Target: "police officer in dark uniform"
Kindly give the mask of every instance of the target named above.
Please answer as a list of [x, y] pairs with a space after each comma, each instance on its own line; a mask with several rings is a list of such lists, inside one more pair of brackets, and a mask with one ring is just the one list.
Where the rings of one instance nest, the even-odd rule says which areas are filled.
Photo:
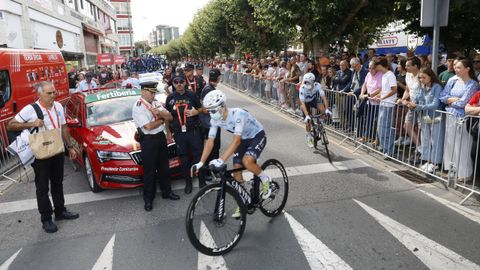
[[[216, 90], [216, 87], [220, 81], [221, 71], [217, 68], [212, 68], [209, 73], [209, 81], [207, 85], [203, 89], [201, 92], [201, 101], [203, 102], [204, 97], [211, 91]], [[214, 141], [214, 146], [210, 155], [208, 158], [207, 163], [214, 159], [219, 159], [219, 153], [221, 145], [220, 144], [221, 141], [220, 136], [220, 129], [217, 129], [217, 135]], [[206, 140], [208, 139], [208, 134], [210, 127], [210, 115], [207, 113], [202, 113], [200, 116], [200, 120], [202, 124], [203, 130], [203, 139]], [[208, 173], [203, 177], [208, 177]], [[206, 172], [204, 170], [199, 173]]]
[[[173, 118], [171, 121], [172, 123], [173, 135], [181, 161], [182, 176], [186, 179], [185, 193], [191, 193], [192, 189], [192, 179], [190, 175], [190, 169], [191, 165], [197, 163], [203, 150], [202, 132], [199, 120], [198, 114], [204, 111], [198, 98], [191, 90], [185, 90], [186, 79], [184, 74], [177, 72], [173, 77], [173, 83], [175, 91], [168, 96], [165, 103], [167, 109], [171, 114]], [[199, 183], [202, 188], [205, 184], [205, 180], [201, 178]], [[193, 159], [191, 164], [189, 157], [190, 152]], [[172, 136], [170, 132], [167, 136]]]
[[157, 91], [157, 82], [146, 82], [141, 85], [141, 97], [134, 105], [132, 111], [132, 116], [137, 129], [138, 134], [137, 138], [141, 146], [141, 154], [144, 171], [143, 181], [144, 179], [143, 198], [145, 203], [144, 208], [147, 212], [153, 210], [153, 203], [156, 193], [156, 180], [159, 180], [163, 199], [178, 200], [180, 197], [172, 192], [169, 176], [170, 175], [169, 168], [167, 143], [165, 133], [165, 121], [172, 121], [172, 115], [154, 98]]
[[200, 99], [202, 90], [205, 86], [205, 82], [203, 78], [204, 77], [198, 77], [194, 75], [194, 71], [195, 67], [194, 65], [190, 63], [186, 63], [184, 69], [185, 74], [186, 84], [189, 90], [196, 94], [199, 99]]

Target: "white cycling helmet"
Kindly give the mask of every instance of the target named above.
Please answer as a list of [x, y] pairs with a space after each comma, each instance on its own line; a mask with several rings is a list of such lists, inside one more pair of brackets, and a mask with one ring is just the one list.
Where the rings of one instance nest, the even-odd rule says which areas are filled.
[[303, 78], [303, 83], [307, 82], [312, 83], [316, 82], [315, 81], [315, 76], [314, 74], [309, 72], [310, 73], [306, 73]]
[[206, 95], [203, 100], [203, 106], [208, 110], [212, 110], [220, 107], [224, 105], [226, 101], [226, 97], [224, 93], [219, 90], [213, 90]]

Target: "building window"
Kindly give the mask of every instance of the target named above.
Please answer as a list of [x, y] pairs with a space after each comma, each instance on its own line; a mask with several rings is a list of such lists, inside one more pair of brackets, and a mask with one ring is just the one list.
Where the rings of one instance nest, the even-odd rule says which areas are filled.
[[82, 11], [84, 9], [84, 5], [83, 0], [80, 0], [80, 4]]
[[0, 98], [3, 98], [3, 101], [6, 102], [10, 100], [11, 93], [11, 89], [10, 84], [9, 74], [7, 70], [4, 70], [0, 71]]
[[129, 20], [127, 19], [118, 19], [117, 22], [117, 29], [120, 30], [130, 30], [131, 28], [129, 22]]
[[131, 39], [130, 35], [126, 34], [122, 34], [118, 36], [119, 38], [119, 46], [125, 47], [126, 46], [131, 46], [132, 42], [131, 44]]

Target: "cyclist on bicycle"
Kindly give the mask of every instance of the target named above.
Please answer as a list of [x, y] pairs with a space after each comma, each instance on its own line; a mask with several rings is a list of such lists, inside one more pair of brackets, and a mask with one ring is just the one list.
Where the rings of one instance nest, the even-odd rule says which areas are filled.
[[[203, 100], [203, 106], [209, 113], [211, 117], [211, 125], [208, 136], [208, 140], [206, 141], [200, 161], [191, 168], [201, 169], [208, 158], [213, 147], [218, 128], [223, 128], [234, 134], [233, 140], [224, 153], [217, 159], [212, 160], [209, 164], [218, 167], [222, 166], [227, 159], [233, 155], [233, 168], [239, 168], [244, 167], [255, 175], [259, 177], [262, 183], [261, 190], [262, 199], [267, 199], [271, 196], [270, 178], [261, 168], [256, 162], [265, 147], [267, 140], [262, 124], [253, 117], [250, 113], [243, 109], [239, 108], [227, 108], [225, 94], [219, 90], [213, 90], [206, 95]], [[233, 173], [235, 180], [242, 184], [244, 183], [241, 171]], [[240, 215], [240, 209], [237, 209], [236, 214]]]
[[314, 145], [313, 138], [311, 134], [311, 120], [310, 113], [312, 108], [314, 108], [321, 114], [332, 114], [328, 108], [328, 102], [325, 93], [322, 89], [321, 84], [315, 81], [315, 75], [312, 73], [306, 73], [303, 78], [302, 84], [299, 91], [300, 107], [303, 113], [304, 119], [305, 124], [307, 145], [312, 148]]

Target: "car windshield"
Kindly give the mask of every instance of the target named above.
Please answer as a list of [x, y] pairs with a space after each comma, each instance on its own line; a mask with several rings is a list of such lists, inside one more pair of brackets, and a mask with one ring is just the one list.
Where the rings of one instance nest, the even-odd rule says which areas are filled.
[[86, 111], [87, 127], [91, 127], [95, 126], [106, 125], [132, 120], [132, 109], [134, 102], [138, 100], [139, 96], [126, 96], [128, 97], [123, 97], [104, 100], [91, 103], [87, 104]]

